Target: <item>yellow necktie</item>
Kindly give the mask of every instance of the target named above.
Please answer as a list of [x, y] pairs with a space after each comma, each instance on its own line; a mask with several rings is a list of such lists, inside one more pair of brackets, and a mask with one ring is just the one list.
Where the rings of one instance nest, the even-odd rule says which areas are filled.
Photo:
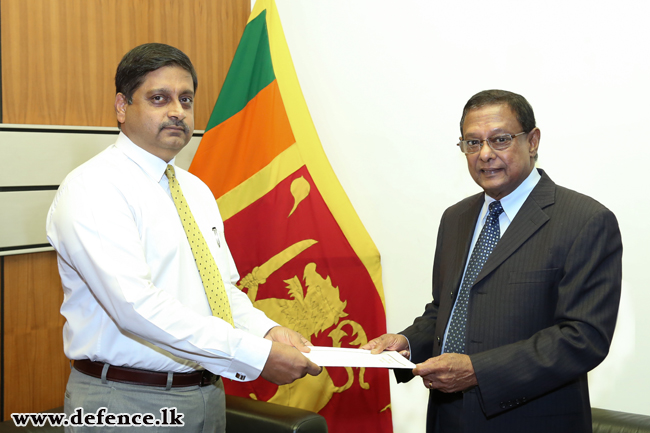
[[229, 323], [234, 327], [231, 310], [223, 281], [215, 261], [195, 220], [192, 214], [176, 178], [173, 166], [168, 165], [165, 173], [169, 181], [169, 185], [172, 197], [181, 220], [195, 260], [213, 315], [222, 319]]

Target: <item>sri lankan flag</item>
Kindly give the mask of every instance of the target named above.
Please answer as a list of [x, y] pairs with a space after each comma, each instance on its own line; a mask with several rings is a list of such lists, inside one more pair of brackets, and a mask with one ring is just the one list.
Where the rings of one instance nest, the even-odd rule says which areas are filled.
[[[385, 333], [386, 324], [379, 254], [338, 181], [324, 153], [302, 94], [286, 42], [275, 3], [271, 0], [257, 0], [190, 170], [204, 181], [214, 193], [224, 220], [229, 245], [242, 278], [238, 284], [256, 306], [277, 322], [299, 332], [319, 346], [360, 347], [371, 337]], [[246, 383], [225, 380], [226, 393], [312, 410], [327, 418], [329, 432], [392, 432], [388, 371], [384, 369], [326, 368], [318, 377], [308, 376], [289, 385], [277, 387], [261, 379]]]

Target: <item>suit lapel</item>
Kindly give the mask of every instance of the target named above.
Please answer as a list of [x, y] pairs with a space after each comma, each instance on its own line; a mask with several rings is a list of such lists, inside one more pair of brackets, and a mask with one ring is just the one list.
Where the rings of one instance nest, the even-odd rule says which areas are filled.
[[451, 231], [457, 238], [452, 241], [459, 247], [454, 249], [453, 253], [450, 257], [449, 263], [453, 265], [452, 274], [454, 277], [453, 289], [455, 294], [459, 290], [460, 284], [464, 271], [478, 216], [483, 205], [484, 201], [484, 193], [476, 194], [476, 199], [470, 202], [467, 208], [459, 214], [457, 222], [459, 230]]
[[556, 184], [548, 177], [544, 171], [540, 169], [541, 179], [524, 203], [502, 238], [497, 244], [474, 283], [475, 285], [497, 268], [551, 218], [542, 210], [548, 206], [554, 204]]

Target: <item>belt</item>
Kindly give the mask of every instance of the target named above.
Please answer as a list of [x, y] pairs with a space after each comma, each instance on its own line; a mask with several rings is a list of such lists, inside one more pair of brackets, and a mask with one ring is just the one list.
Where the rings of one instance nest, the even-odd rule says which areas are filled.
[[[105, 378], [112, 381], [130, 384], [163, 387], [170, 388], [169, 379], [171, 379], [171, 387], [203, 386], [207, 386], [211, 384], [214, 377], [216, 381], [221, 377], [206, 370], [202, 370], [189, 373], [180, 373], [152, 371], [118, 366], [108, 365]], [[105, 364], [101, 362], [93, 361], [86, 359], [74, 360], [74, 368], [84, 374], [97, 378], [102, 378], [102, 374]]]

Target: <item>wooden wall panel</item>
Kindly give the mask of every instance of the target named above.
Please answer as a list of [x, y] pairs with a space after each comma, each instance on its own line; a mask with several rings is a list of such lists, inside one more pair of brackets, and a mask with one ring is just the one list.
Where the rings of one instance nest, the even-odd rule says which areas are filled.
[[199, 83], [195, 108], [196, 130], [205, 128], [250, 12], [250, 0], [1, 0], [0, 7], [2, 54], [2, 103], [4, 123], [61, 125], [116, 126], [113, 104], [115, 92], [114, 76], [117, 65], [124, 54], [133, 47], [146, 42], [162, 42], [178, 47], [190, 57], [197, 71]]
[[62, 406], [65, 388], [70, 369], [69, 364], [63, 353], [62, 330], [64, 319], [58, 312], [63, 299], [63, 295], [54, 251], [30, 254], [4, 257], [4, 330], [4, 420], [10, 419], [10, 413], [42, 411]]
[[[190, 57], [197, 71], [199, 82], [195, 106], [195, 129], [200, 130], [205, 128], [250, 13], [250, 0], [0, 0], [0, 51], [2, 66], [2, 123], [86, 126], [115, 126], [114, 101], [114, 73], [121, 57], [134, 46], [148, 42], [162, 42], [178, 47]], [[62, 351], [62, 317], [59, 313], [62, 296], [54, 252], [47, 252], [3, 257], [4, 301], [1, 306], [4, 312], [4, 367], [0, 373], [4, 383], [2, 417], [6, 421], [12, 412], [37, 412], [62, 405], [69, 368]]]

